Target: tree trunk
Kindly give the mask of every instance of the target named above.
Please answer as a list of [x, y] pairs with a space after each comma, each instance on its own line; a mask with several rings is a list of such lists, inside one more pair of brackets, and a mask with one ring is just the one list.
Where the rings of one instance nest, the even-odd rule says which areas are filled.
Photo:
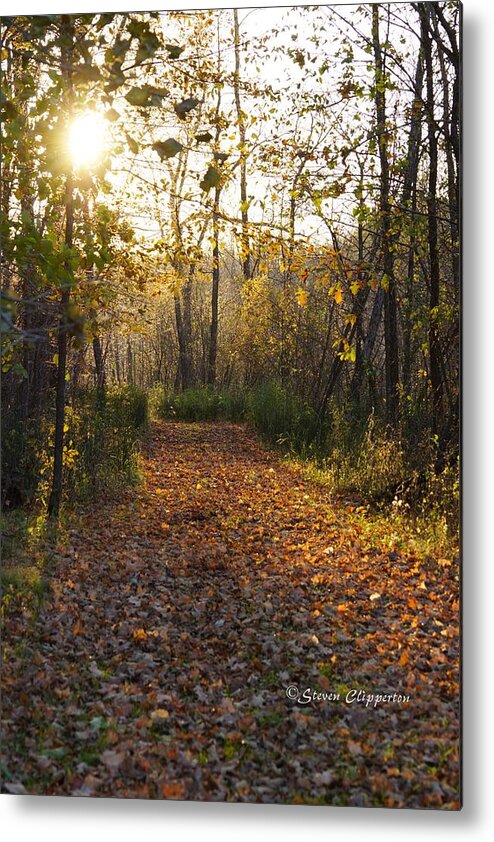
[[219, 221], [218, 217], [220, 196], [221, 188], [218, 186], [215, 191], [214, 207], [213, 212], [213, 249], [212, 258], [213, 262], [212, 279], [211, 312], [210, 338], [209, 345], [208, 367], [207, 380], [208, 384], [214, 385], [216, 381], [217, 348], [218, 332], [218, 310], [219, 288], [220, 275], [219, 262]]
[[388, 149], [388, 128], [386, 122], [386, 96], [385, 92], [386, 78], [385, 64], [382, 53], [379, 32], [379, 4], [372, 6], [372, 30], [376, 77], [375, 82], [375, 100], [377, 123], [377, 132], [381, 170], [380, 177], [380, 205], [383, 267], [384, 271], [383, 284], [385, 291], [384, 301], [386, 418], [389, 424], [396, 428], [399, 420], [399, 372], [397, 318], [396, 285], [394, 274], [393, 233], [391, 223], [390, 187]]
[[[221, 190], [221, 181], [215, 189], [212, 218], [213, 232], [213, 246], [212, 259], [213, 263], [212, 274], [211, 317], [206, 382], [210, 385], [214, 385], [216, 381], [218, 326], [218, 307], [220, 274], [219, 261], [219, 209]], [[220, 119], [221, 105], [221, 88], [219, 84], [218, 89], [215, 116], [216, 131], [215, 136], [215, 146], [217, 152], [221, 133], [221, 123]], [[218, 17], [217, 64], [218, 81], [221, 77], [220, 25]]]
[[132, 345], [129, 337], [127, 340], [127, 384], [132, 386], [134, 383], [134, 363]]
[[182, 312], [182, 306], [180, 297], [180, 293], [177, 292], [174, 297], [175, 320], [176, 324], [179, 349], [179, 375], [180, 385], [183, 391], [191, 385], [191, 367], [189, 349], [189, 336], [186, 328], [187, 322]]
[[92, 342], [94, 360], [95, 364], [97, 393], [98, 395], [98, 401], [104, 403], [106, 380], [104, 360], [100, 338], [95, 336]]
[[411, 393], [412, 368], [416, 347], [416, 343], [413, 338], [413, 324], [415, 301], [415, 263], [416, 237], [414, 228], [415, 224], [415, 213], [417, 209], [417, 181], [421, 135], [421, 112], [423, 77], [423, 57], [418, 55], [414, 86], [414, 100], [412, 108], [407, 155], [407, 167], [403, 186], [402, 201], [405, 209], [410, 205], [411, 216], [410, 226], [411, 232], [409, 238], [406, 293], [406, 300], [404, 308], [403, 341], [403, 389], [406, 396]]
[[235, 68], [233, 80], [234, 84], [234, 94], [240, 143], [240, 206], [242, 225], [242, 261], [243, 275], [245, 282], [252, 277], [248, 221], [247, 170], [245, 116], [241, 108], [240, 89], [240, 35], [237, 9], [233, 9], [234, 25], [234, 36]]
[[[48, 514], [50, 518], [57, 518], [59, 514], [62, 496], [63, 480], [63, 459], [65, 412], [65, 391], [68, 338], [67, 333], [67, 310], [70, 300], [70, 287], [66, 285], [62, 291], [60, 303], [60, 316], [58, 332], [58, 355], [56, 389], [53, 475], [51, 491], [48, 504]], [[72, 97], [72, 52], [74, 33], [73, 24], [70, 15], [62, 15], [60, 32], [62, 41], [61, 54], [62, 73], [67, 87], [67, 104], [69, 113]], [[65, 190], [65, 229], [64, 242], [66, 247], [71, 249], [73, 244], [74, 209], [73, 192], [73, 178], [71, 170], [67, 175]], [[65, 268], [71, 272], [71, 266], [67, 263]]]
[[429, 296], [429, 333], [428, 331], [430, 375], [432, 394], [432, 431], [434, 436], [439, 433], [442, 418], [443, 404], [443, 386], [441, 374], [441, 360], [438, 331], [438, 310], [440, 298], [440, 270], [438, 244], [437, 199], [438, 149], [434, 111], [434, 72], [432, 54], [432, 43], [429, 26], [430, 20], [430, 10], [427, 4], [420, 4], [421, 39], [426, 71], [427, 117], [429, 163], [428, 194], [427, 198], [430, 289]]

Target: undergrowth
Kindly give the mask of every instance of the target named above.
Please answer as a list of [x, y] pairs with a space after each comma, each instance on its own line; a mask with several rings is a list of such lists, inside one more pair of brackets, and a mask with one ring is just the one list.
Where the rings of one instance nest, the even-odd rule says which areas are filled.
[[240, 390], [215, 390], [204, 385], [176, 394], [161, 394], [155, 400], [156, 412], [161, 417], [192, 422], [221, 420], [244, 421], [254, 427], [260, 438], [302, 464], [309, 478], [327, 485], [333, 494], [350, 496], [357, 504], [350, 507], [351, 516], [361, 522], [361, 532], [388, 548], [438, 556], [457, 554], [458, 548], [459, 518], [459, 459], [449, 458], [440, 472], [434, 468], [437, 458], [437, 447], [425, 431], [413, 447], [406, 449], [398, 434], [391, 434], [385, 424], [372, 413], [367, 417], [359, 416], [337, 407], [330, 407], [325, 421], [322, 425], [315, 411], [300, 399], [290, 394], [276, 381], [268, 381], [250, 389]]
[[[3, 608], [9, 602], [21, 600], [40, 602], [44, 592], [44, 573], [47, 550], [63, 532], [68, 514], [81, 503], [96, 502], [102, 494], [114, 493], [139, 479], [139, 444], [148, 427], [148, 403], [146, 393], [133, 387], [108, 389], [103, 397], [90, 390], [78, 394], [77, 409], [69, 404], [66, 408], [64, 459], [65, 477], [63, 506], [58, 524], [51, 524], [46, 515], [46, 503], [50, 488], [53, 466], [52, 447], [39, 448], [27, 428], [24, 439], [19, 435], [9, 437], [8, 447], [3, 453], [3, 477], [7, 476], [0, 525], [2, 536], [2, 569], [0, 575]], [[31, 469], [28, 474], [20, 476], [15, 467], [16, 461], [28, 460]], [[49, 442], [53, 439], [53, 420], [44, 420]], [[17, 505], [10, 505], [9, 493]]]

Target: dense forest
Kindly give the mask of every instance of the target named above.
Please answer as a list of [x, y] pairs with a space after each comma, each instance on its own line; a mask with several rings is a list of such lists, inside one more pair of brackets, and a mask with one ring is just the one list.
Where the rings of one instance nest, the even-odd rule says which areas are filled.
[[[56, 543], [81, 513], [99, 519], [111, 499], [144, 494], [151, 464], [163, 506], [178, 501], [195, 525], [217, 510], [198, 508], [196, 497], [219, 482], [220, 460], [235, 460], [233, 438], [255, 472], [263, 465], [286, 465], [297, 488], [306, 481], [349, 509], [341, 534], [362, 563], [348, 530], [367, 535], [370, 557], [376, 548], [424, 559], [457, 582], [459, 464], [461, 79], [460, 6], [456, 1], [168, 12], [16, 16], [1, 18], [2, 179], [1, 183], [2, 511], [7, 602], [26, 605], [25, 581], [46, 559], [45, 539]], [[441, 806], [455, 804], [456, 785], [450, 780], [424, 798], [396, 789], [387, 806]], [[160, 784], [163, 797], [205, 797], [199, 787]], [[308, 502], [306, 520], [317, 525], [322, 510]], [[131, 514], [138, 535], [145, 508]], [[247, 800], [263, 800], [262, 789], [241, 794]], [[354, 803], [387, 803], [375, 794]], [[96, 788], [86, 780], [65, 791]], [[229, 528], [239, 528], [239, 514], [230, 514]], [[285, 791], [270, 793], [274, 800], [292, 799]], [[260, 485], [247, 492], [265, 501]], [[149, 508], [150, 523], [165, 516]], [[86, 550], [96, 546], [88, 527]], [[284, 479], [287, 507], [293, 491]], [[16, 773], [10, 791], [20, 791]], [[234, 796], [223, 787], [218, 798]], [[235, 487], [235, 472], [224, 481]]]

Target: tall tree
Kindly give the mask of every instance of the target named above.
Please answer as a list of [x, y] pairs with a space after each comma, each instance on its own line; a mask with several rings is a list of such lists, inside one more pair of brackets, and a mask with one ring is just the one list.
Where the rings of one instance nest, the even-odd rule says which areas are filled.
[[[60, 303], [60, 316], [58, 334], [58, 349], [53, 460], [53, 480], [48, 505], [48, 513], [50, 517], [58, 517], [62, 496], [63, 460], [65, 416], [65, 401], [68, 331], [67, 319], [71, 293], [71, 283], [72, 269], [69, 257], [65, 264], [67, 278], [62, 288]], [[65, 115], [69, 115], [73, 105], [73, 51], [75, 30], [73, 18], [69, 15], [62, 15], [60, 26], [60, 43], [61, 73], [65, 83]], [[73, 244], [74, 216], [74, 190], [72, 165], [70, 161], [66, 178], [64, 202], [65, 212], [65, 223], [64, 244], [66, 249], [70, 254]]]
[[233, 9], [235, 67], [233, 83], [240, 147], [240, 206], [242, 226], [242, 263], [244, 280], [249, 280], [252, 272], [250, 247], [247, 182], [247, 155], [245, 115], [242, 109], [241, 96], [241, 44], [239, 22], [237, 9]]
[[384, 300], [386, 414], [388, 423], [396, 428], [399, 418], [399, 366], [397, 320], [396, 283], [394, 268], [393, 233], [391, 217], [389, 159], [389, 129], [386, 112], [386, 97], [387, 79], [386, 64], [380, 41], [380, 4], [375, 4], [372, 8], [372, 35], [375, 65], [375, 102], [377, 123], [376, 128], [380, 162], [380, 203], [381, 225], [381, 246], [384, 272], [382, 282], [385, 291]]
[[437, 202], [438, 156], [437, 123], [435, 117], [435, 103], [433, 53], [431, 33], [431, 11], [428, 4], [420, 4], [419, 10], [421, 29], [421, 40], [426, 72], [426, 107], [428, 140], [429, 170], [427, 200], [428, 248], [429, 254], [429, 342], [430, 376], [432, 395], [432, 432], [438, 436], [442, 424], [443, 402], [443, 381], [441, 367], [441, 355], [438, 324], [439, 320], [440, 286], [440, 266], [438, 240], [438, 207]]

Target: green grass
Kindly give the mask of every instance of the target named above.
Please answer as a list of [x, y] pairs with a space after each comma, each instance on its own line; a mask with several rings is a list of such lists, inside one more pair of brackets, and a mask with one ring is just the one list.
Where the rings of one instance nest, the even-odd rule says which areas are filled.
[[239, 389], [230, 389], [216, 390], [208, 386], [199, 386], [174, 394], [163, 393], [159, 401], [155, 396], [153, 402], [159, 416], [166, 418], [189, 422], [222, 420], [242, 421], [246, 419], [247, 397], [245, 392]]
[[269, 444], [307, 455], [314, 454], [321, 445], [321, 431], [318, 419], [313, 409], [301, 400], [290, 394], [276, 381], [267, 381], [249, 389], [236, 388], [224, 389], [215, 389], [209, 386], [199, 386], [174, 394], [162, 394], [161, 400], [156, 398], [156, 390], [153, 391], [153, 403], [159, 416], [165, 418], [189, 422], [228, 420], [236, 422], [247, 421], [254, 427], [261, 438]]
[[79, 405], [67, 417], [67, 439], [72, 442], [74, 453], [72, 462], [67, 465], [66, 493], [69, 498], [77, 500], [93, 499], [95, 495], [103, 490], [111, 490], [137, 481], [139, 477], [138, 463], [139, 443], [147, 430], [149, 414], [147, 394], [133, 387], [123, 387], [107, 390], [103, 404], [93, 391], [81, 396]]
[[0, 572], [0, 581], [3, 594], [12, 591], [22, 592], [25, 591], [34, 595], [40, 604], [47, 589], [47, 583], [42, 577], [41, 572], [37, 567], [31, 566], [15, 566], [17, 567], [3, 568]]
[[[265, 443], [280, 449], [301, 464], [309, 481], [325, 485], [332, 493], [349, 495], [362, 505], [353, 507], [353, 519], [369, 538], [370, 542], [380, 540], [387, 548], [427, 554], [452, 556], [458, 549], [459, 514], [459, 464], [451, 464], [438, 474], [429, 466], [435, 462], [435, 444], [424, 430], [414, 445], [407, 448], [398, 435], [391, 435], [384, 422], [372, 413], [367, 417], [337, 406], [329, 406], [325, 424], [321, 424], [313, 408], [272, 379], [249, 389], [214, 389], [208, 386], [201, 386], [173, 395], [153, 392], [153, 403], [161, 417], [193, 422], [225, 419], [250, 423]], [[407, 481], [408, 494], [389, 498], [389, 490]], [[417, 483], [410, 482], [416, 476]]]
[[261, 727], [264, 726], [268, 727], [272, 726], [283, 725], [286, 721], [286, 710], [280, 711], [273, 710], [265, 713], [260, 714], [256, 717], [258, 722]]

